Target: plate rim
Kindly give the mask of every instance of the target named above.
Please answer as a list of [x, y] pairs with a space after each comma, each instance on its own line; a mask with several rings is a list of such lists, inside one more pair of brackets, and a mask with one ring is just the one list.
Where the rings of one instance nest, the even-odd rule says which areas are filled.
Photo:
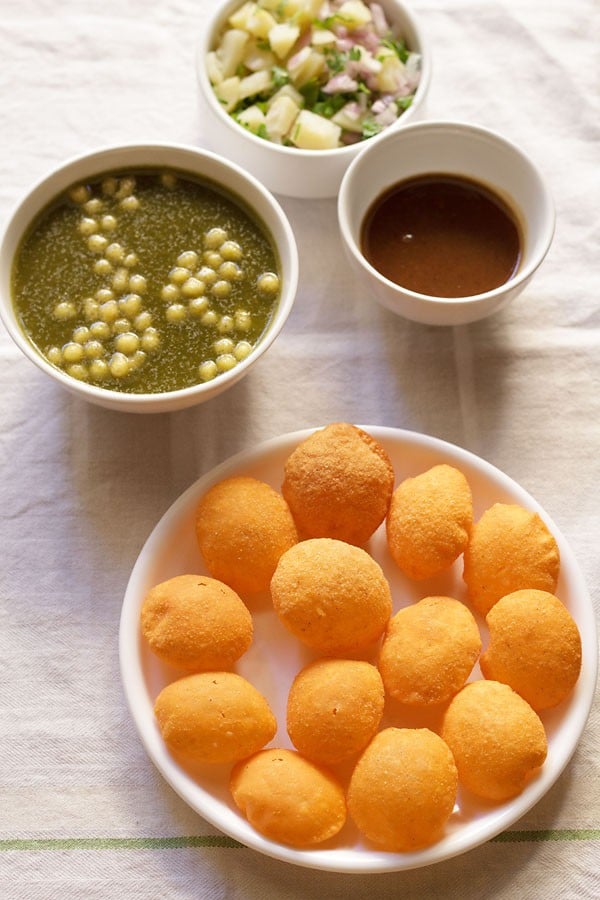
[[[149, 727], [136, 702], [136, 691], [147, 691], [140, 656], [142, 637], [139, 631], [139, 604], [132, 599], [140, 572], [145, 570], [155, 544], [159, 544], [164, 530], [202, 491], [243, 466], [249, 467], [287, 445], [291, 447], [325, 426], [320, 425], [285, 433], [265, 440], [250, 448], [238, 451], [202, 474], [172, 502], [151, 530], [140, 551], [130, 574], [124, 596], [119, 623], [119, 664], [122, 686], [128, 708], [141, 743], [150, 759], [164, 779], [189, 807], [208, 823], [244, 846], [269, 857], [303, 867], [347, 874], [370, 874], [401, 871], [428, 866], [451, 859], [486, 843], [517, 821], [542, 799], [559, 778], [575, 752], [591, 711], [598, 674], [598, 641], [597, 626], [590, 594], [575, 555], [560, 529], [534, 497], [516, 481], [496, 466], [471, 451], [440, 438], [411, 430], [390, 426], [356, 425], [381, 442], [408, 443], [413, 447], [437, 451], [458, 461], [467, 461], [510, 493], [520, 495], [527, 507], [540, 514], [558, 542], [562, 566], [566, 557], [569, 563], [569, 575], [575, 579], [582, 607], [586, 614], [586, 630], [581, 635], [584, 654], [577, 701], [565, 715], [571, 730], [565, 749], [562, 745], [552, 768], [542, 769], [539, 777], [511, 802], [490, 808], [482, 834], [475, 838], [461, 832], [448, 835], [429, 847], [412, 853], [393, 853], [371, 849], [363, 853], [351, 848], [319, 848], [302, 850], [269, 840], [261, 835], [242, 816], [234, 829], [210, 808], [206, 809], [188, 796], [185, 783], [193, 782], [195, 792], [219, 805], [219, 801], [180, 767], [165, 750], [154, 721]], [[132, 655], [132, 634], [136, 635], [137, 652]]]

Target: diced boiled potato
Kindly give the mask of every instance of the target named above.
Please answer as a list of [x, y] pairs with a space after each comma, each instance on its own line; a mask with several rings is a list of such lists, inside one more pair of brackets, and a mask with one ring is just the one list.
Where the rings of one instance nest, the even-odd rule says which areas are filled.
[[233, 76], [225, 79], [215, 86], [215, 93], [219, 101], [227, 112], [231, 112], [240, 99], [240, 85], [241, 79], [237, 76]]
[[289, 53], [299, 36], [300, 30], [299, 26], [286, 23], [278, 23], [273, 26], [269, 32], [268, 37], [269, 43], [274, 53], [281, 59], [282, 59]]
[[301, 28], [307, 26], [315, 19], [319, 17], [320, 10], [323, 5], [322, 0], [284, 0], [283, 11], [287, 19], [293, 16], [295, 21], [299, 24]]
[[276, 20], [267, 10], [258, 8], [248, 20], [248, 31], [257, 38], [266, 39], [270, 31], [276, 24]]
[[268, 10], [272, 12], [277, 10], [280, 6], [282, 0], [258, 0], [257, 5], [262, 8]]
[[248, 20], [255, 12], [258, 6], [256, 2], [246, 2], [229, 17], [228, 22], [234, 28], [248, 31]]
[[336, 17], [344, 26], [350, 30], [354, 30], [362, 27], [372, 21], [372, 15], [370, 9], [360, 0], [345, 0], [335, 13]]
[[358, 50], [360, 57], [359, 63], [362, 71], [375, 74], [381, 71], [382, 63], [380, 59], [374, 57], [371, 52], [362, 46], [358, 46]]
[[274, 102], [269, 105], [265, 119], [266, 128], [270, 139], [282, 139], [290, 130], [300, 110], [299, 104], [298, 106], [291, 97], [284, 95], [280, 95]]
[[289, 138], [296, 147], [303, 149], [332, 149], [338, 146], [341, 131], [340, 127], [328, 119], [306, 110], [300, 110]]
[[366, 115], [366, 111], [357, 116], [355, 112], [356, 103], [349, 103], [332, 116], [331, 121], [340, 126], [343, 130], [361, 133], [364, 119]]
[[313, 28], [311, 35], [311, 43], [313, 47], [324, 47], [334, 45], [337, 39], [335, 33], [328, 29], [318, 28]]
[[383, 93], [395, 93], [405, 80], [405, 69], [404, 65], [395, 53], [391, 55], [382, 57], [379, 53], [378, 58], [381, 63], [381, 70], [375, 74], [375, 82], [377, 89]]
[[215, 51], [212, 51], [207, 54], [207, 59], [206, 63], [207, 67], [207, 73], [211, 84], [215, 85], [220, 83], [223, 79], [223, 72], [221, 64], [218, 59], [217, 55]]
[[302, 108], [304, 104], [304, 99], [301, 93], [291, 84], [288, 83], [281, 86], [272, 96], [268, 101], [268, 105], [270, 105], [283, 95], [291, 98], [299, 108]]
[[227, 79], [236, 73], [245, 53], [246, 47], [249, 40], [249, 36], [247, 32], [239, 29], [229, 29], [224, 33], [220, 44], [216, 51], [217, 57], [222, 69], [223, 78]]
[[272, 80], [270, 71], [264, 70], [251, 74], [241, 79], [239, 85], [239, 99], [255, 96], [266, 92], [270, 90], [272, 86]]
[[317, 77], [322, 71], [325, 63], [323, 55], [308, 46], [306, 46], [291, 58], [288, 62], [287, 67], [289, 75], [295, 86], [301, 87], [312, 79]]
[[271, 69], [277, 62], [275, 55], [268, 50], [260, 49], [257, 45], [255, 41], [250, 41], [243, 59], [243, 65], [252, 72], [258, 71], [262, 69]]
[[237, 117], [238, 121], [249, 130], [257, 134], [263, 125], [264, 126], [266, 122], [266, 117], [262, 110], [257, 106], [253, 105], [242, 111]]

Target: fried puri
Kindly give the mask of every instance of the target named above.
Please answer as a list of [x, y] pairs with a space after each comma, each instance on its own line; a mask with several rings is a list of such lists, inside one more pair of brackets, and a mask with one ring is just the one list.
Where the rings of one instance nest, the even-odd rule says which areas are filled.
[[427, 729], [387, 728], [377, 734], [360, 758], [352, 774], [347, 796], [349, 814], [361, 833], [384, 850], [396, 852], [416, 851], [433, 843], [442, 837], [444, 827], [454, 808], [457, 790], [457, 771], [450, 749], [439, 736]]
[[227, 669], [242, 656], [252, 642], [253, 628], [251, 615], [237, 594], [225, 584], [209, 577], [198, 575], [180, 575], [154, 586], [145, 597], [141, 611], [141, 629], [150, 647], [157, 656], [169, 664], [190, 671]]
[[386, 521], [386, 534], [390, 554], [402, 572], [412, 579], [421, 580], [440, 574], [450, 567], [467, 546], [473, 520], [472, 494], [465, 476], [457, 469], [446, 464], [437, 465], [417, 476], [406, 479], [395, 489]]
[[285, 627], [302, 642], [313, 649], [334, 656], [351, 655], [366, 648], [381, 636], [391, 614], [392, 605], [390, 588], [379, 565], [363, 549], [334, 539], [318, 538], [298, 543], [281, 556], [271, 583], [271, 594], [275, 611]]
[[295, 544], [298, 538], [291, 513], [283, 497], [269, 485], [251, 477], [240, 476], [223, 480], [212, 487], [201, 500], [196, 514], [196, 531], [199, 548], [209, 573], [215, 578], [224, 582], [240, 594], [253, 594], [267, 589], [281, 554]]
[[230, 672], [206, 672], [186, 676], [166, 686], [157, 697], [155, 704], [155, 714], [162, 737], [171, 752], [192, 762], [213, 763], [235, 762], [259, 750], [274, 737], [277, 727], [276, 720], [266, 700], [254, 686], [242, 677]]
[[446, 702], [464, 685], [480, 653], [481, 639], [477, 624], [471, 612], [460, 602], [452, 598], [435, 596], [425, 598], [414, 605], [401, 609], [389, 622], [381, 649], [378, 664], [386, 691], [390, 696], [403, 703], [415, 706], [425, 706]]
[[379, 671], [368, 662], [358, 660], [324, 659], [308, 665], [296, 677], [289, 692], [287, 708], [287, 730], [294, 746], [306, 757], [315, 762], [327, 765], [337, 764], [362, 751], [377, 731], [384, 710], [384, 689]]
[[582, 656], [581, 639], [577, 625], [562, 602], [553, 594], [537, 590], [521, 590], [501, 598], [489, 612], [486, 620], [490, 635], [488, 647], [479, 661], [484, 677], [508, 684], [537, 711], [555, 706], [571, 693], [579, 677]]
[[496, 503], [486, 511], [473, 527], [470, 540], [464, 555], [464, 570], [463, 577], [467, 587], [469, 602], [484, 617], [501, 597], [520, 589], [536, 589], [554, 593], [558, 579], [560, 564], [559, 550], [556, 541], [538, 514], [515, 504]]
[[360, 546], [366, 542], [385, 518], [393, 491], [394, 475], [392, 464], [384, 448], [368, 433], [348, 423], [333, 423], [311, 435], [296, 448], [286, 460], [282, 492], [291, 510], [300, 533], [306, 538], [327, 537], [345, 541]]
[[337, 834], [346, 821], [346, 804], [343, 790], [331, 774], [313, 764], [294, 751], [285, 749], [268, 749], [238, 763], [231, 773], [230, 788], [235, 803], [254, 828], [269, 839], [296, 847], [304, 848], [318, 844]]
[[461, 783], [469, 790], [478, 796], [494, 802], [503, 802], [520, 794], [529, 780], [544, 763], [547, 753], [547, 743], [543, 724], [536, 713], [527, 702], [507, 685], [494, 681], [479, 680], [466, 685], [450, 702], [443, 719], [441, 735], [452, 751]]

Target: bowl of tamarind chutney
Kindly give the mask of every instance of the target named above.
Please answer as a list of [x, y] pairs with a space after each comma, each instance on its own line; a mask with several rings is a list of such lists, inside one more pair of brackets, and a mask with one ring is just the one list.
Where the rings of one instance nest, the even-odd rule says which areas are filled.
[[502, 308], [524, 289], [549, 250], [554, 230], [554, 209], [548, 188], [533, 162], [515, 145], [494, 132], [464, 123], [427, 122], [409, 126], [361, 153], [344, 176], [338, 201], [338, 218], [343, 241], [350, 263], [369, 284], [375, 297], [387, 308], [411, 320], [434, 325], [462, 324], [481, 319]]

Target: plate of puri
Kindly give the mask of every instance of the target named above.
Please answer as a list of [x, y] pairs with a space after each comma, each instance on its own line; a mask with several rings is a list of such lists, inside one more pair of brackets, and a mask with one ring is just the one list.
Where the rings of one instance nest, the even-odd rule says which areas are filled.
[[241, 844], [274, 858], [310, 868], [349, 873], [398, 871], [430, 865], [475, 848], [512, 826], [552, 787], [571, 758], [587, 721], [596, 684], [597, 636], [592, 603], [574, 555], [560, 531], [536, 500], [504, 473], [470, 452], [436, 438], [394, 428], [334, 422], [318, 428], [286, 434], [235, 456], [204, 475], [179, 497], [154, 528], [135, 563], [125, 594], [120, 625], [120, 665], [126, 698], [142, 744], [167, 783], [204, 819]]

